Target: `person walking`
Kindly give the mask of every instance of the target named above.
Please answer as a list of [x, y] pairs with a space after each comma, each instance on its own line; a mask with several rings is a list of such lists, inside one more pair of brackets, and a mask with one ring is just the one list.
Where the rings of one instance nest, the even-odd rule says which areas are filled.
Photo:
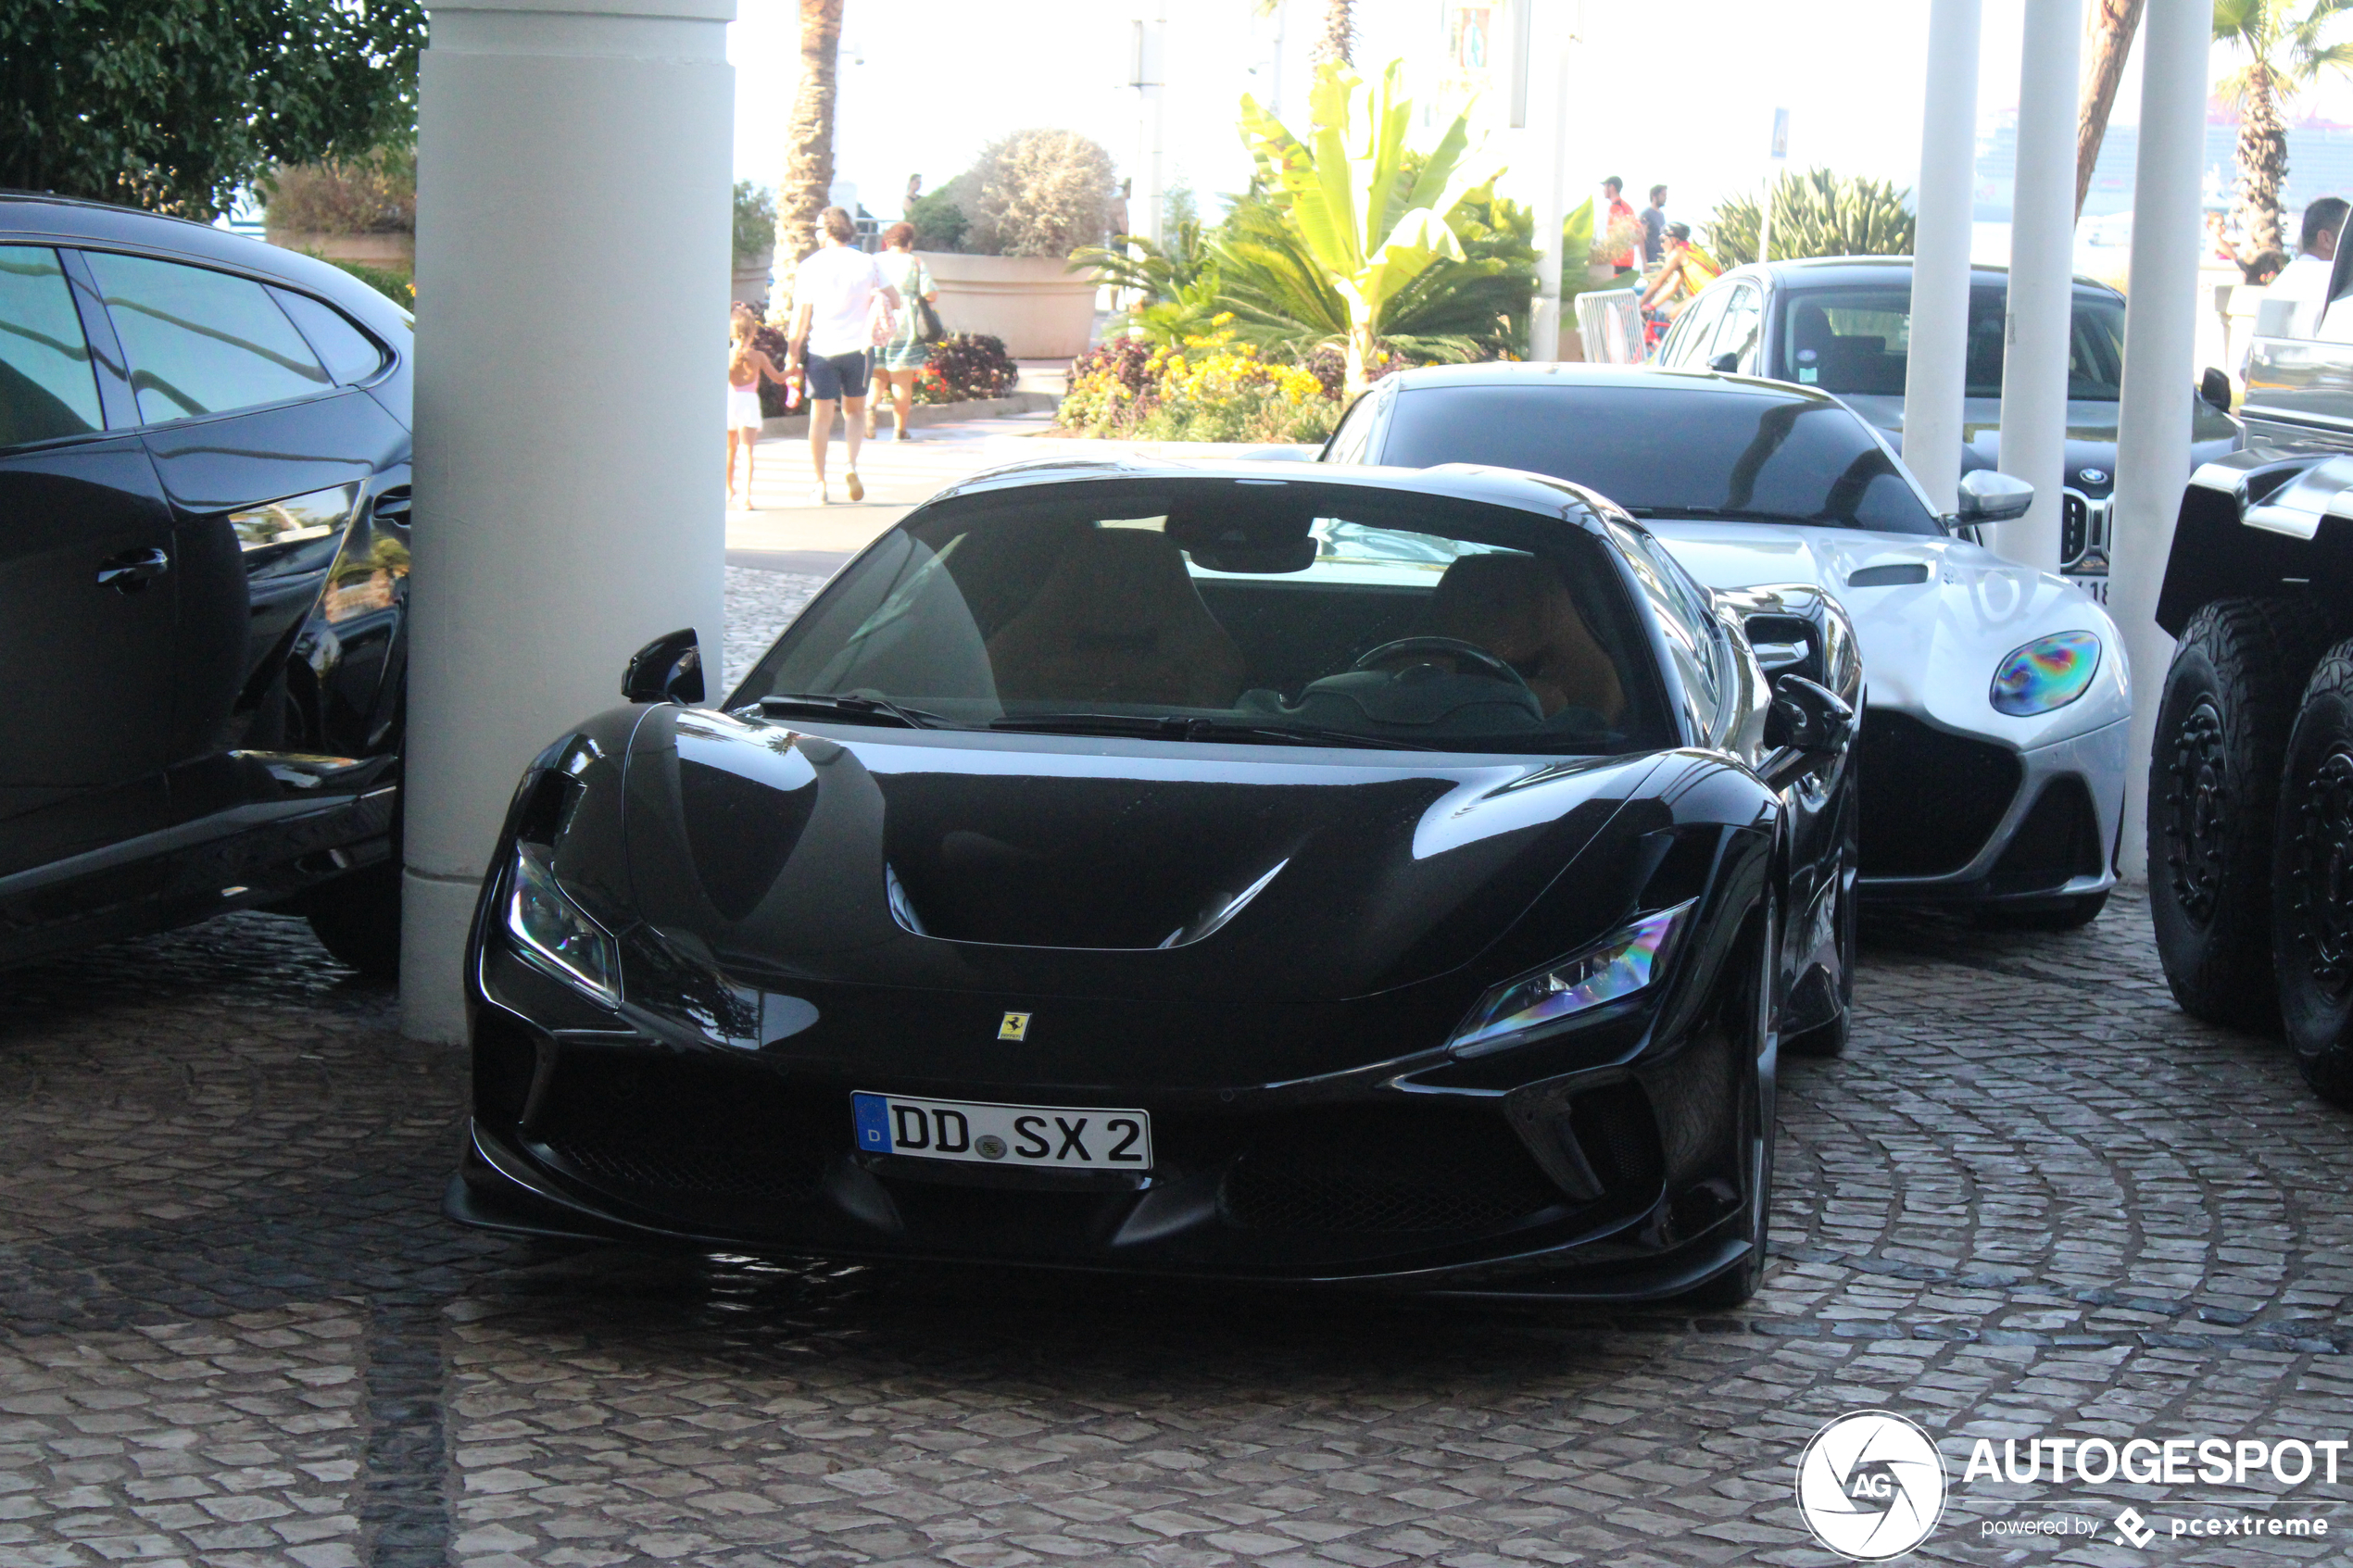
[[[1622, 199], [1623, 181], [1615, 175], [1603, 180], [1602, 188], [1607, 198], [1607, 208], [1601, 229], [1605, 240], [1623, 222], [1631, 223], [1636, 217], [1633, 208]], [[1638, 251], [1630, 245], [1610, 255], [1609, 260], [1620, 278], [1635, 270]]]
[[876, 349], [876, 368], [884, 384], [875, 405], [886, 395], [892, 404], [896, 423], [895, 441], [912, 440], [910, 421], [915, 383], [927, 363], [932, 345], [923, 339], [923, 306], [937, 302], [937, 288], [923, 261], [912, 253], [915, 231], [912, 224], [902, 221], [893, 225], [882, 235], [887, 253], [881, 261], [881, 273], [907, 304], [898, 314], [896, 329], [890, 339]]
[[743, 452], [745, 473], [743, 501], [747, 510], [755, 505], [752, 489], [756, 461], [756, 445], [763, 426], [759, 390], [762, 375], [782, 383], [787, 375], [755, 342], [761, 324], [757, 316], [740, 304], [733, 313], [728, 367], [727, 438], [727, 498], [731, 504], [737, 498], [735, 484], [736, 462], [739, 444]]
[[1642, 234], [1642, 262], [1645, 268], [1656, 266], [1663, 260], [1666, 225], [1665, 207], [1667, 193], [1667, 185], [1659, 184], [1650, 188], [1649, 204], [1639, 216]]
[[805, 370], [808, 378], [811, 457], [816, 482], [811, 493], [811, 505], [829, 504], [824, 465], [836, 408], [843, 412], [848, 453], [845, 484], [851, 502], [862, 500], [865, 489], [856, 471], [864, 429], [873, 335], [872, 318], [877, 294], [898, 309], [902, 300], [869, 256], [851, 247], [856, 224], [845, 208], [830, 206], [820, 214], [821, 248], [799, 263], [795, 279], [795, 300], [787, 367]]

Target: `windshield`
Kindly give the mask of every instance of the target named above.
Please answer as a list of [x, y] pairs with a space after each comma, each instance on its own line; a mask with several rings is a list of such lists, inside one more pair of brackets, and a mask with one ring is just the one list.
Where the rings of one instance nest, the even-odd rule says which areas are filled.
[[[1793, 294], [1788, 297], [1781, 315], [1781, 377], [1833, 393], [1904, 396], [1908, 348], [1909, 288], [1875, 285]], [[2069, 395], [2072, 400], [2114, 401], [2120, 399], [2124, 308], [2119, 300], [2078, 295], [2073, 299], [2070, 337]], [[2001, 396], [2007, 291], [1979, 286], [1971, 290], [1966, 376], [1968, 396], [1992, 398]]]
[[1662, 380], [1619, 386], [1533, 384], [1414, 388], [1402, 391], [1381, 456], [1383, 464], [1411, 467], [1462, 462], [1529, 470], [1588, 485], [1637, 515], [1786, 521], [1894, 533], [1934, 534], [1937, 524], [1920, 495], [1872, 432], [1848, 409], [1831, 402], [1762, 390], [1724, 390]]
[[729, 701], [736, 711], [897, 725], [1129, 736], [1154, 740], [1553, 754], [1616, 753], [1672, 744], [1649, 641], [1604, 544], [1556, 519], [1428, 496], [1279, 481], [1198, 480], [1039, 485], [924, 507], [847, 568], [773, 647]]

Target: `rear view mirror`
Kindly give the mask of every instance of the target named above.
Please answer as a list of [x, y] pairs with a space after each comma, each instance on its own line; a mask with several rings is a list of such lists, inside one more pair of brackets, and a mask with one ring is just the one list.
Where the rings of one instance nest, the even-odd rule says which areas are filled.
[[2201, 377], [2198, 395], [2201, 400], [2221, 412], [2230, 413], [2233, 400], [2230, 378], [2221, 369], [2208, 366]]
[[1709, 369], [1715, 372], [1729, 373], [1735, 371], [1738, 366], [1738, 356], [1730, 351], [1714, 356], [1709, 362]]
[[1962, 526], [2015, 520], [2029, 511], [2035, 493], [2032, 483], [1994, 470], [1978, 470], [1962, 475], [1957, 487], [1957, 520]]
[[697, 634], [691, 626], [658, 637], [638, 650], [629, 662], [622, 686], [623, 697], [633, 703], [672, 702], [690, 706], [704, 701], [705, 688]]
[[1834, 753], [1847, 746], [1853, 734], [1855, 721], [1854, 708], [1828, 688], [1803, 676], [1786, 673], [1774, 682], [1774, 699], [1765, 715], [1764, 740], [1767, 746], [1817, 755]]

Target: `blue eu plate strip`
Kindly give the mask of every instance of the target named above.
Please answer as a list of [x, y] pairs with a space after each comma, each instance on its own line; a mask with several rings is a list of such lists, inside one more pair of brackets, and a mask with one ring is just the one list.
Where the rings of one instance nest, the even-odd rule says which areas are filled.
[[863, 1093], [853, 1093], [853, 1117], [858, 1148], [865, 1152], [892, 1152], [893, 1145], [888, 1123], [887, 1104], [884, 1097]]

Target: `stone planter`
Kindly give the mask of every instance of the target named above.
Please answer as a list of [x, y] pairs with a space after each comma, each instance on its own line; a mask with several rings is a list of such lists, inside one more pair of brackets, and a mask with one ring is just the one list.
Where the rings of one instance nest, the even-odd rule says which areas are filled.
[[1090, 273], [1068, 271], [1061, 258], [918, 253], [938, 288], [937, 310], [948, 332], [990, 334], [1002, 339], [1010, 355], [1016, 359], [1068, 359], [1086, 350], [1091, 334], [1098, 284]]
[[415, 239], [412, 232], [333, 233], [271, 228], [265, 229], [265, 238], [272, 245], [333, 260], [414, 271]]
[[749, 257], [736, 256], [732, 273], [731, 302], [759, 306], [766, 299], [770, 289], [770, 276], [773, 261], [773, 250]]

